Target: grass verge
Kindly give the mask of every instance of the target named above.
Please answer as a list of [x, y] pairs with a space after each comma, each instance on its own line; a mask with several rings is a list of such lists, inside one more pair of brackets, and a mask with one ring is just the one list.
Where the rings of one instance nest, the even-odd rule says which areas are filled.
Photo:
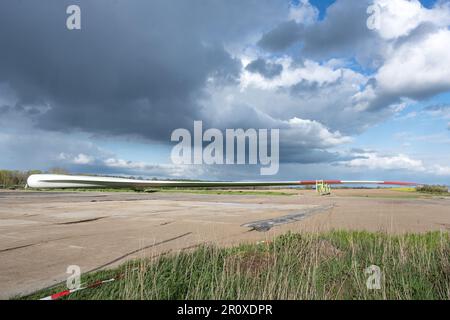
[[[77, 292], [69, 296], [68, 299], [450, 299], [450, 239], [448, 233], [435, 232], [423, 234], [390, 235], [382, 233], [336, 231], [323, 234], [285, 234], [265, 243], [226, 248], [203, 246], [189, 252], [161, 256], [152, 260], [143, 259], [127, 262], [118, 268], [94, 273], [82, 276], [82, 282], [90, 283], [109, 278], [117, 274], [122, 274], [122, 279], [99, 287]], [[364, 270], [371, 265], [377, 265], [381, 271], [380, 290], [369, 290], [366, 285], [369, 276]], [[65, 289], [62, 285], [56, 288], [40, 291], [23, 299], [37, 299]]]
[[295, 193], [291, 193], [279, 191], [269, 191], [263, 190], [259, 191], [245, 190], [234, 190], [212, 189], [175, 189], [161, 189], [157, 190], [157, 192], [180, 193], [206, 194], [229, 195], [252, 195], [267, 196], [265, 195], [272, 196], [291, 196]]

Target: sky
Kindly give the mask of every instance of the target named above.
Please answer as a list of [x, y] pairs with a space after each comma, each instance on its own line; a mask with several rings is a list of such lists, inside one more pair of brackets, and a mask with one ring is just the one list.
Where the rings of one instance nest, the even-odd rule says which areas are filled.
[[[404, 180], [425, 183], [450, 184], [450, 1], [386, 0], [192, 0], [186, 1], [164, 0], [67, 1], [63, 0], [5, 0], [0, 2], [0, 168], [19, 170], [62, 168], [74, 173], [219, 180], [250, 180], [357, 179]], [[259, 165], [176, 165], [169, 156], [175, 143], [169, 139], [176, 128], [192, 129], [195, 120], [202, 120], [204, 128], [263, 128], [280, 130], [280, 169], [275, 176], [261, 176]], [[81, 30], [68, 30], [66, 7], [75, 4], [81, 8]]]

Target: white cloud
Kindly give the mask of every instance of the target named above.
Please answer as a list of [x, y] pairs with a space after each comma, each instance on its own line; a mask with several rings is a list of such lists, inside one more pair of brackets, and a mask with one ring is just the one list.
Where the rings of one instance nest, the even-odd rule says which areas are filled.
[[386, 94], [392, 94], [406, 96], [418, 97], [422, 95], [426, 96], [431, 94], [450, 89], [450, 30], [445, 29], [435, 32], [416, 42], [408, 42], [402, 45], [396, 50], [392, 54], [386, 61], [384, 65], [380, 68], [376, 77], [379, 90]]
[[357, 154], [360, 158], [353, 159], [342, 163], [350, 167], [367, 168], [373, 170], [381, 169], [382, 170], [386, 170], [403, 169], [415, 171], [424, 171], [425, 169], [423, 164], [421, 160], [416, 160], [409, 157], [407, 155], [401, 154], [391, 156], [389, 155], [381, 155], [375, 152], [366, 152]]
[[450, 51], [450, 30], [446, 29], [435, 30], [416, 39], [410, 40], [393, 47], [394, 49], [385, 58], [384, 64], [380, 67], [374, 77], [376, 81], [366, 86], [363, 91], [356, 92], [353, 97], [354, 110], [360, 111], [369, 110], [379, 110], [398, 103], [403, 100], [409, 103], [433, 96], [440, 93], [450, 90]]
[[434, 165], [436, 166], [432, 166], [429, 171], [434, 174], [442, 176], [450, 176], [450, 166]]
[[137, 162], [114, 158], [109, 158], [103, 161], [106, 166], [113, 168], [131, 169], [144, 170], [149, 169], [158, 165], [141, 162]]
[[[430, 9], [424, 8], [418, 0], [377, 0], [373, 2], [380, 10], [378, 29], [374, 30], [384, 39], [383, 45], [385, 48], [380, 55], [380, 67], [373, 75], [374, 81], [368, 84], [363, 91], [356, 93], [353, 98], [354, 110], [360, 111], [369, 110], [379, 110], [406, 99], [420, 100], [450, 90], [450, 41], [450, 2], [440, 2]], [[412, 31], [424, 24], [428, 24], [428, 28], [424, 28], [413, 35]]]
[[87, 155], [83, 153], [80, 153], [76, 155], [69, 154], [64, 152], [60, 152], [56, 158], [55, 156], [55, 160], [73, 164], [82, 165], [93, 164], [95, 161], [95, 157]]
[[338, 164], [354, 168], [360, 170], [364, 169], [375, 170], [399, 170], [409, 172], [413, 172], [438, 176], [450, 176], [450, 167], [436, 164], [426, 164], [421, 160], [412, 158], [409, 156], [404, 154], [386, 155], [380, 154], [379, 152], [370, 150], [365, 150], [367, 151], [353, 152], [351, 156], [358, 157], [348, 161], [342, 161]]
[[93, 163], [94, 162], [94, 158], [90, 156], [86, 155], [82, 153], [80, 153], [73, 159], [73, 163], [76, 164], [80, 164], [84, 165]]
[[[296, 66], [293, 62], [292, 57], [285, 57], [274, 59], [271, 62], [280, 64], [284, 67], [282, 73], [278, 76], [271, 79], [266, 78], [257, 73], [250, 72], [244, 69], [241, 75], [240, 82], [241, 89], [244, 90], [249, 87], [259, 88], [265, 90], [271, 90], [283, 87], [289, 87], [303, 81], [316, 83], [320, 86], [327, 84], [334, 83], [343, 77], [345, 81], [360, 85], [367, 79], [362, 75], [350, 69], [342, 68], [335, 68], [341, 66], [342, 62], [335, 59], [329, 61], [329, 63], [321, 64], [311, 60], [305, 60], [302, 66]], [[242, 60], [245, 68], [245, 63], [250, 60], [246, 58]]]
[[428, 9], [422, 6], [418, 0], [375, 0], [374, 4], [380, 8], [379, 27], [377, 30], [381, 37], [388, 40], [394, 39], [411, 34], [409, 33], [423, 23], [429, 23], [439, 27], [450, 25], [450, 7], [448, 3], [439, 5], [431, 9]]
[[350, 137], [342, 135], [339, 131], [332, 132], [322, 124], [313, 120], [306, 120], [295, 117], [286, 122], [290, 125], [289, 134], [295, 144], [304, 145], [315, 148], [331, 148], [342, 144], [351, 142], [352, 140]]
[[200, 165], [186, 165], [164, 164], [155, 164], [143, 162], [137, 162], [114, 158], [109, 158], [103, 161], [103, 163], [106, 167], [112, 168], [116, 170], [122, 170], [124, 174], [136, 174], [149, 176], [172, 177], [195, 178], [201, 177], [204, 173], [206, 168]]
[[308, 0], [300, 0], [300, 1], [297, 6], [293, 5], [290, 8], [289, 14], [289, 18], [290, 20], [294, 20], [298, 23], [302, 23], [306, 25], [312, 24], [318, 20], [319, 12], [317, 8], [310, 4]]

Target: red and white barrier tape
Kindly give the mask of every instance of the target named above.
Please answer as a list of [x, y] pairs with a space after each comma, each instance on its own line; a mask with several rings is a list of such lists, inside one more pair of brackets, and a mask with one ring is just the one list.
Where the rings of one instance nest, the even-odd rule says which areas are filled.
[[103, 285], [103, 284], [112, 282], [118, 280], [123, 276], [119, 275], [114, 278], [109, 279], [105, 280], [97, 281], [87, 286], [74, 289], [65, 290], [51, 295], [40, 299], [38, 300], [56, 300], [62, 297], [67, 296], [75, 292], [91, 288], [94, 288]]

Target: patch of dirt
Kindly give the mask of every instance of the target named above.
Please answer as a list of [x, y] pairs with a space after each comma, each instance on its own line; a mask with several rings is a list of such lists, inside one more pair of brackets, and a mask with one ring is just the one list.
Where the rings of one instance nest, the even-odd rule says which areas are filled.
[[437, 224], [441, 226], [442, 226], [448, 230], [450, 230], [450, 224], [442, 223]]
[[224, 268], [226, 272], [232, 273], [237, 272], [252, 275], [257, 275], [267, 269], [274, 264], [274, 260], [273, 255], [270, 255], [267, 251], [266, 253], [258, 252], [245, 252], [239, 254], [226, 257], [224, 264]]

